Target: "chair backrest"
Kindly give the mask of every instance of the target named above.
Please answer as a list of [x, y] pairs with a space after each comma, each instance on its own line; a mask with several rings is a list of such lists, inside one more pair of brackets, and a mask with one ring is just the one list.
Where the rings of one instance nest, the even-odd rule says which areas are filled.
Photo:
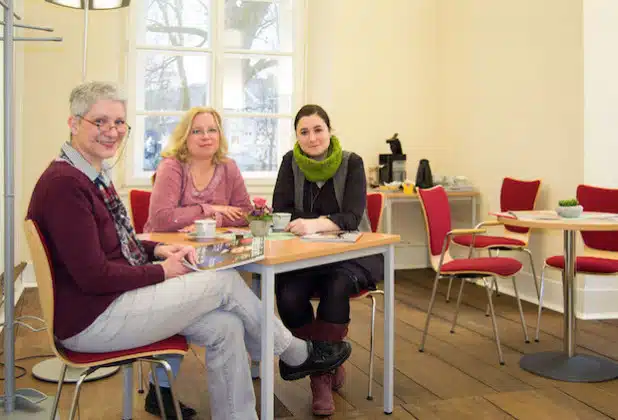
[[[541, 182], [540, 180], [527, 181], [506, 177], [503, 181], [501, 189], [500, 200], [501, 212], [511, 211], [516, 211], [533, 210], [539, 194]], [[529, 228], [505, 225], [504, 228], [508, 231], [518, 233], [529, 233]]]
[[428, 189], [417, 189], [419, 199], [424, 215], [429, 249], [431, 257], [440, 256], [447, 233], [451, 230], [451, 215], [449, 202], [446, 192], [442, 186], [436, 186]]
[[[577, 199], [583, 207], [584, 211], [618, 213], [618, 189], [612, 189], [597, 187], [586, 185], [579, 185], [576, 193]], [[581, 231], [582, 238], [586, 247], [596, 250], [618, 252], [618, 232], [586, 231]]]
[[144, 227], [148, 219], [151, 191], [132, 189], [129, 192], [129, 205], [134, 228], [137, 234], [143, 233]]
[[43, 237], [38, 227], [34, 221], [30, 220], [26, 220], [24, 224], [24, 228], [26, 236], [26, 240], [32, 257], [38, 290], [40, 304], [47, 329], [48, 338], [54, 352], [57, 356], [62, 357], [58, 352], [56, 348], [54, 333], [54, 299], [53, 272], [51, 266], [51, 258]]
[[377, 232], [379, 228], [381, 222], [383, 211], [385, 198], [383, 193], [379, 192], [371, 192], [367, 194], [367, 213], [370, 223], [372, 232]]

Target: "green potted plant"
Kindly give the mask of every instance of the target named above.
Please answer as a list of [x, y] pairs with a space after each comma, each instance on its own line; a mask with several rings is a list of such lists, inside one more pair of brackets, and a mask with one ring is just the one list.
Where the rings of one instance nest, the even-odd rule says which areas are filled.
[[253, 209], [247, 216], [252, 235], [255, 237], [264, 237], [268, 235], [270, 227], [272, 223], [273, 216], [272, 215], [272, 209], [267, 204], [266, 199], [259, 197], [255, 197], [253, 200]]
[[580, 217], [583, 211], [583, 207], [579, 203], [577, 199], [573, 198], [572, 199], [562, 200], [559, 201], [559, 206], [556, 210], [557, 214], [562, 217], [567, 218], [575, 218]]

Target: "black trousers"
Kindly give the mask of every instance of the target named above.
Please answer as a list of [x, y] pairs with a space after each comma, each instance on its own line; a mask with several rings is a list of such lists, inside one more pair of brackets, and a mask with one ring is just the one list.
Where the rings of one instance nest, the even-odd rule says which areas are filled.
[[348, 323], [350, 319], [350, 309], [349, 298], [363, 289], [370, 287], [367, 278], [361, 274], [357, 270], [351, 269], [342, 263], [279, 274], [276, 278], [275, 289], [279, 314], [282, 321], [287, 328], [299, 328], [312, 322], [314, 317], [313, 308], [310, 302], [312, 297], [319, 297], [319, 302], [317, 313], [317, 318], [325, 322], [340, 324]]

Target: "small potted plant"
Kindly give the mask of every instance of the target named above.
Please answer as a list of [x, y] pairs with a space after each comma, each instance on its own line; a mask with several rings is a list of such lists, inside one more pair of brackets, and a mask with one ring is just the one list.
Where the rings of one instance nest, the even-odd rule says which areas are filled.
[[249, 226], [254, 237], [264, 237], [268, 234], [272, 221], [272, 209], [267, 204], [266, 199], [259, 197], [255, 197], [253, 200], [253, 210], [247, 215], [247, 219], [249, 222]]
[[573, 198], [574, 199], [562, 200], [559, 201], [559, 206], [556, 210], [557, 214], [562, 217], [567, 218], [576, 218], [581, 216], [583, 209], [583, 207], [579, 204], [577, 199]]

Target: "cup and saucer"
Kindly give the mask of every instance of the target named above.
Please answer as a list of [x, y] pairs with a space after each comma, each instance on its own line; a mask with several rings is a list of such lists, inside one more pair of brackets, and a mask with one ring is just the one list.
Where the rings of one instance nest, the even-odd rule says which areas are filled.
[[286, 227], [290, 223], [291, 219], [291, 213], [280, 212], [276, 212], [272, 214], [273, 218], [272, 232], [284, 232]]
[[195, 231], [187, 233], [188, 237], [193, 240], [200, 241], [211, 241], [216, 239], [216, 221], [213, 219], [203, 219], [201, 220], [196, 220], [194, 223], [195, 227]]

